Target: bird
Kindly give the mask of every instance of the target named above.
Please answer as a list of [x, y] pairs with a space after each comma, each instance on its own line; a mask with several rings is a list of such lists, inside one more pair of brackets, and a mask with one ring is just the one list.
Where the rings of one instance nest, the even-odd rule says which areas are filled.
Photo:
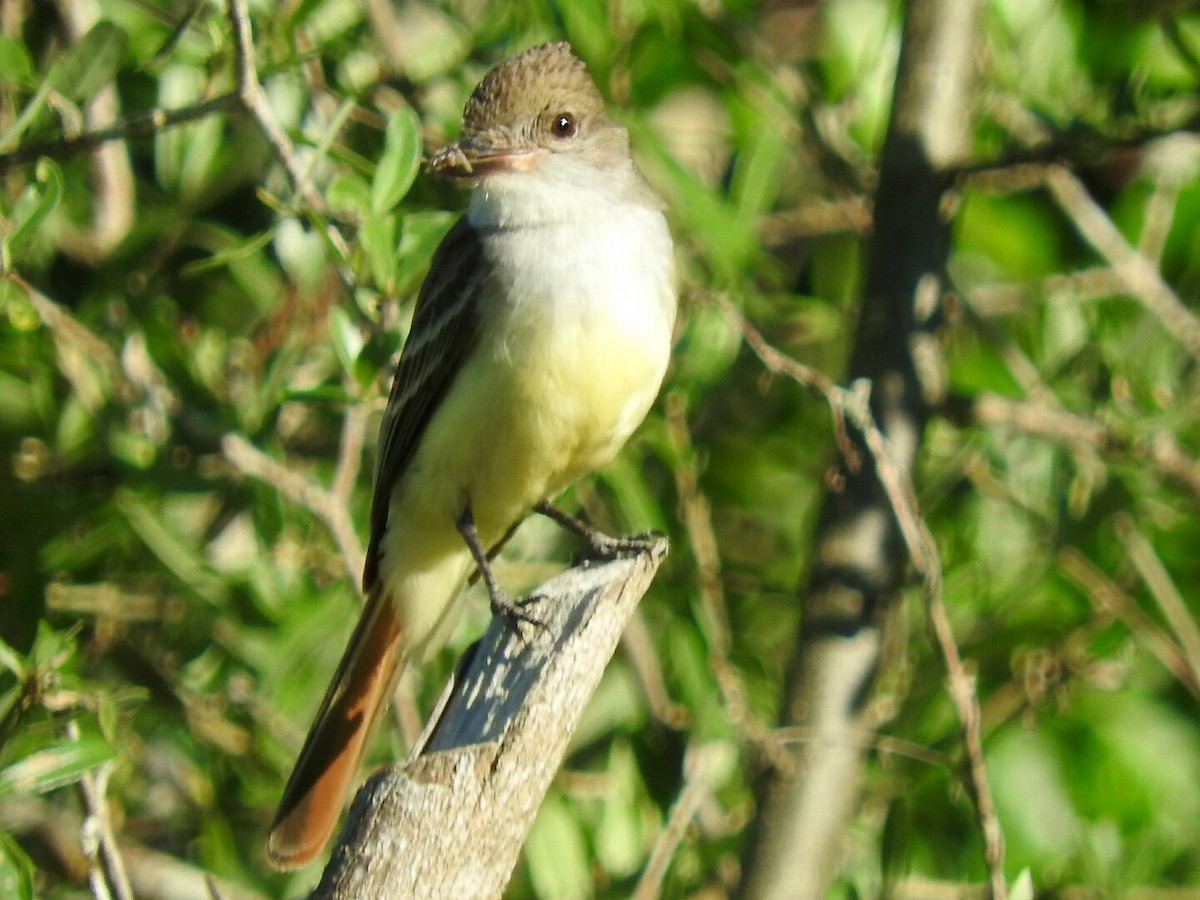
[[470, 203], [437, 248], [418, 296], [382, 420], [363, 581], [365, 605], [290, 776], [267, 838], [267, 858], [277, 869], [299, 868], [319, 856], [332, 835], [371, 734], [405, 664], [426, 659], [449, 639], [466, 580], [478, 569], [496, 610], [514, 609], [489, 570], [488, 558], [533, 510], [613, 459], [653, 406], [669, 363], [677, 300], [673, 243], [662, 203], [633, 162], [628, 131], [612, 119], [589, 72], [566, 41], [533, 46], [491, 68], [467, 100], [459, 140], [431, 156], [429, 170], [470, 186]]

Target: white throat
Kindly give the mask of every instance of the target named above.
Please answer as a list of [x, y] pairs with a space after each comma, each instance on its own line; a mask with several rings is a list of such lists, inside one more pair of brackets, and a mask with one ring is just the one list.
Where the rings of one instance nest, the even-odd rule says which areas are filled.
[[505, 300], [515, 310], [569, 328], [587, 327], [598, 317], [639, 323], [638, 330], [653, 329], [659, 339], [671, 332], [675, 311], [674, 260], [671, 238], [657, 199], [644, 183], [631, 162], [622, 167], [600, 170], [577, 158], [552, 156], [534, 171], [493, 174], [475, 186], [468, 214], [469, 221], [479, 232], [499, 280], [510, 287]]

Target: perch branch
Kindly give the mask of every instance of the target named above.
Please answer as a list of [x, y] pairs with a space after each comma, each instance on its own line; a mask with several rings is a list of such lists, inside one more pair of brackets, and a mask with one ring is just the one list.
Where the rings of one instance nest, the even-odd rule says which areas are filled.
[[583, 564], [552, 579], [531, 595], [523, 609], [541, 624], [514, 626], [503, 618], [494, 618], [486, 634], [463, 661], [425, 732], [406, 762], [374, 774], [358, 794], [313, 900], [339, 900], [368, 896], [388, 900], [406, 898], [499, 896], [511, 873], [528, 829], [628, 620], [665, 555], [666, 540], [651, 539], [635, 554], [596, 564]]

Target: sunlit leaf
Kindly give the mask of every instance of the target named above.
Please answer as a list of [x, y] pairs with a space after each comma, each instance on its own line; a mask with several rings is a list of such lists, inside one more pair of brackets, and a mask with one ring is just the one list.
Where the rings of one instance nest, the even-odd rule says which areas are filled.
[[330, 312], [330, 324], [332, 340], [339, 359], [347, 372], [353, 372], [364, 342], [361, 331], [345, 310], [340, 307], [335, 307]]
[[364, 218], [372, 211], [372, 187], [356, 173], [343, 172], [336, 177], [327, 190], [326, 198], [331, 208], [339, 212]]
[[77, 741], [64, 741], [58, 745], [34, 753], [0, 771], [0, 796], [13, 793], [43, 793], [75, 782], [84, 773], [116, 758], [116, 750], [103, 739], [84, 735]]
[[371, 186], [371, 209], [376, 214], [386, 213], [394, 207], [410, 189], [419, 170], [422, 152], [420, 122], [411, 107], [405, 105], [397, 109], [388, 123], [385, 133], [384, 151], [378, 162]]

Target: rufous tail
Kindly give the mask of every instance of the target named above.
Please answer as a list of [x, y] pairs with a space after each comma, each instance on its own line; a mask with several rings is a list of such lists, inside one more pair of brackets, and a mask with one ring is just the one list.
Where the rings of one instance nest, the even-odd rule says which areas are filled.
[[313, 723], [284, 792], [268, 836], [266, 848], [269, 861], [278, 869], [292, 869], [305, 865], [322, 852], [334, 830], [373, 729], [395, 685], [404, 660], [403, 629], [389, 598], [377, 589], [371, 593]]

